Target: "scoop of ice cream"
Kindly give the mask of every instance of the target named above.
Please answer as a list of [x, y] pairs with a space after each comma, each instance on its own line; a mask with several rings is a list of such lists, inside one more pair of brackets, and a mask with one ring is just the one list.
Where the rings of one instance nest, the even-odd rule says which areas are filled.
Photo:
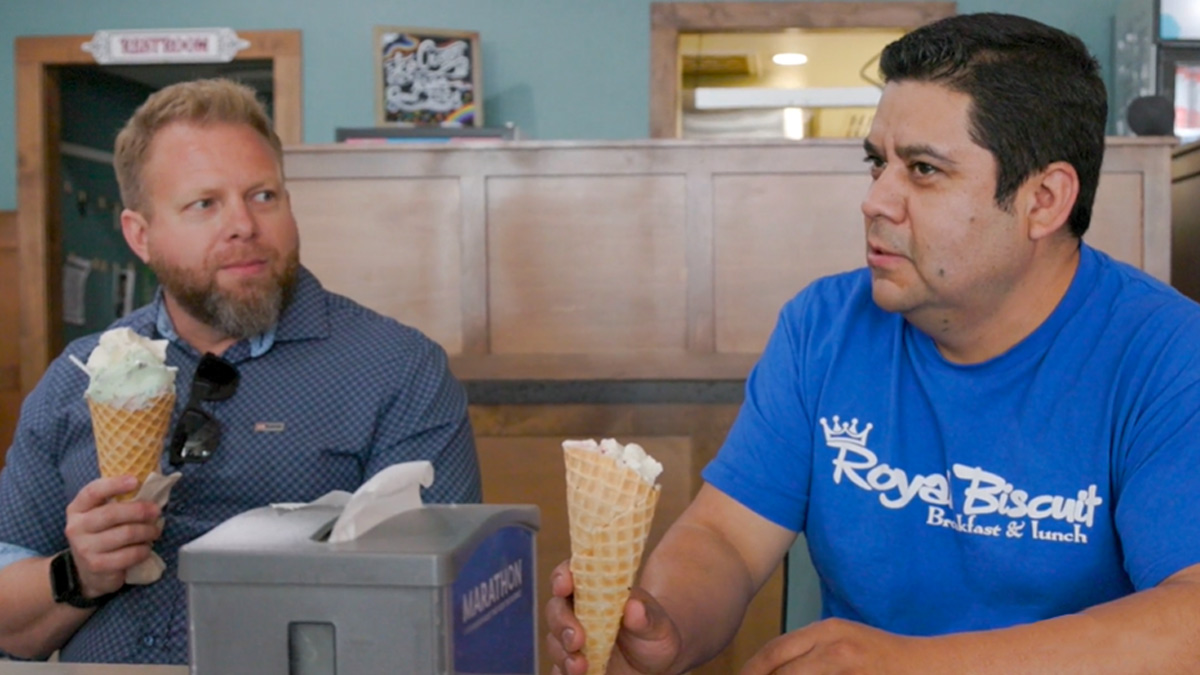
[[634, 470], [646, 483], [653, 485], [663, 469], [662, 464], [649, 455], [640, 445], [633, 443], [623, 445], [614, 439], [609, 438], [597, 443], [592, 439], [579, 441], [570, 440], [562, 442], [564, 449], [574, 448], [601, 453], [615, 458], [622, 464]]
[[154, 400], [168, 393], [173, 393], [176, 368], [164, 365], [168, 340], [151, 340], [138, 334], [127, 328], [116, 328], [103, 333], [96, 348], [92, 351], [84, 368], [90, 376], [90, 383], [85, 393], [87, 397], [96, 402], [132, 410], [146, 407]]

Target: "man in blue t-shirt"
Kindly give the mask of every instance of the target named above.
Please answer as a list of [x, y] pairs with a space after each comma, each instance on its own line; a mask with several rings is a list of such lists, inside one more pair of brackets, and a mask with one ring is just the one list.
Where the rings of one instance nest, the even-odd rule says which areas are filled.
[[[114, 161], [125, 207], [120, 219], [128, 245], [153, 269], [162, 285], [153, 303], [116, 322], [147, 338], [166, 341], [166, 365], [178, 368], [170, 464], [164, 458], [160, 468], [181, 475], [164, 509], [147, 501], [109, 502], [138, 485], [134, 476], [99, 478], [96, 447], [84, 392], [89, 380], [67, 357], [86, 361], [98, 337], [75, 340], [52, 365], [25, 403], [0, 481], [0, 651], [21, 658], [44, 658], [57, 649], [62, 662], [187, 663], [189, 649], [186, 592], [177, 575], [178, 549], [236, 513], [276, 502], [310, 501], [332, 490], [353, 491], [378, 471], [397, 462], [427, 460], [435, 467], [435, 482], [423, 495], [427, 502], [479, 502], [480, 480], [464, 390], [449, 372], [445, 351], [417, 331], [330, 292], [299, 263], [298, 231], [284, 183], [281, 143], [252, 90], [224, 79], [175, 84], [150, 96], [118, 135]], [[129, 569], [149, 559], [153, 550], [166, 566], [160, 580], [133, 585]]]
[[[1200, 307], [1166, 285], [1083, 244], [1103, 157], [1107, 99], [1096, 63], [1077, 38], [1025, 18], [985, 14], [953, 17], [916, 30], [887, 47], [880, 62], [886, 85], [864, 148], [873, 181], [863, 202], [867, 268], [816, 281], [785, 306], [764, 354], [747, 381], [745, 403], [697, 498], [650, 556], [625, 611], [611, 672], [678, 673], [714, 657], [732, 638], [751, 599], [802, 531], [820, 578], [824, 619], [771, 641], [746, 664], [742, 674], [859, 672], [863, 673], [1200, 672], [1200, 374]], [[547, 612], [551, 656], [562, 675], [585, 673], [582, 628], [570, 610], [571, 576], [565, 564], [555, 570]]]

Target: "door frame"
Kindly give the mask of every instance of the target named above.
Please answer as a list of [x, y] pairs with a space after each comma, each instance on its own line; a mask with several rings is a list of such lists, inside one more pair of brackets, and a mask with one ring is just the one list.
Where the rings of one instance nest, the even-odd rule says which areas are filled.
[[913, 28], [957, 14], [956, 2], [652, 2], [651, 7], [650, 89], [650, 138], [680, 138], [682, 118], [680, 111], [681, 66], [678, 51], [679, 34], [697, 32], [767, 32], [789, 27], [806, 28]]
[[[30, 392], [62, 345], [60, 247], [61, 241], [58, 187], [61, 183], [59, 144], [61, 137], [59, 66], [95, 65], [95, 57], [81, 47], [92, 40], [92, 35], [18, 37], [15, 41], [15, 74], [17, 121], [17, 217], [20, 293], [20, 380], [23, 396]], [[239, 32], [238, 36], [251, 44], [236, 54], [233, 61], [268, 60], [272, 61], [275, 129], [285, 145], [302, 143], [301, 32], [296, 30]]]

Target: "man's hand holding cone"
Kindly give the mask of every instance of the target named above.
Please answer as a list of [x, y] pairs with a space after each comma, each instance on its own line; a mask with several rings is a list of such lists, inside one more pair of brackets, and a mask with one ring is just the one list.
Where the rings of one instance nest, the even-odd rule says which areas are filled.
[[604, 673], [614, 646], [651, 525], [660, 490], [654, 481], [662, 467], [635, 445], [623, 446], [609, 439], [600, 444], [589, 441], [568, 441], [563, 444], [567, 471], [568, 505], [572, 551], [569, 567], [574, 597], [574, 612], [586, 637], [583, 650], [588, 663], [588, 673]]

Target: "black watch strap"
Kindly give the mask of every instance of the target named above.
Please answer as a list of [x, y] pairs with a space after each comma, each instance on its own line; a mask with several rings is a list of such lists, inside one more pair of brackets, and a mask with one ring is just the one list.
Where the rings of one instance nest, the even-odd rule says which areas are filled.
[[76, 608], [87, 609], [98, 607], [108, 601], [116, 592], [88, 599], [83, 596], [77, 569], [70, 548], [55, 555], [50, 561], [50, 582], [53, 599], [57, 603], [64, 603]]

